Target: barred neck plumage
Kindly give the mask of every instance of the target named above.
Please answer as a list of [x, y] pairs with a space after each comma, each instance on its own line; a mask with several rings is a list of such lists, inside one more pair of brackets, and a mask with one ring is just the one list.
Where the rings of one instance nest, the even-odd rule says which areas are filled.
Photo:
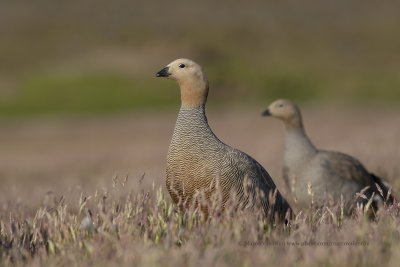
[[174, 134], [175, 138], [178, 134], [180, 139], [190, 139], [194, 141], [193, 139], [201, 138], [201, 139], [205, 138], [209, 142], [213, 142], [213, 141], [221, 143], [222, 142], [218, 139], [209, 126], [205, 112], [205, 105], [201, 105], [197, 107], [181, 107], [178, 116], [175, 127]]

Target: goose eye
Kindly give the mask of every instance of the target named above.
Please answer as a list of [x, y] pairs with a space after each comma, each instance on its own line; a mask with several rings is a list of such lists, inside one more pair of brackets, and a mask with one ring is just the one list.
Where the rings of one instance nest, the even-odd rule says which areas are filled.
[[283, 104], [279, 104], [278, 107], [283, 107], [284, 105]]
[[185, 64], [181, 64], [180, 63], [179, 68], [185, 68]]

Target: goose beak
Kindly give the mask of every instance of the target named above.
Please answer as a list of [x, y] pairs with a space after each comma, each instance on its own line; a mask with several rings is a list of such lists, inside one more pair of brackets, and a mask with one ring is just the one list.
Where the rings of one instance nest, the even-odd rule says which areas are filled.
[[270, 116], [271, 114], [269, 109], [265, 110], [262, 114], [262, 116]]
[[171, 75], [168, 71], [169, 69], [169, 67], [166, 67], [164, 68], [158, 72], [156, 73], [156, 77], [167, 77]]

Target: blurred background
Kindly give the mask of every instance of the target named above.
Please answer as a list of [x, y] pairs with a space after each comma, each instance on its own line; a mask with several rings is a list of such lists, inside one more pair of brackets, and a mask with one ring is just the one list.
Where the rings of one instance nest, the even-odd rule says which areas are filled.
[[[398, 174], [400, 126], [400, 65], [399, 2], [394, 0], [380, 1], [337, 0], [333, 1], [269, 1], [261, 0], [235, 1], [149, 0], [145, 1], [119, 0], [54, 1], [50, 0], [1, 0], [0, 5], [0, 176], [2, 196], [25, 196], [16, 192], [34, 192], [39, 195], [50, 190], [63, 193], [69, 187], [77, 185], [89, 188], [108, 185], [115, 174], [141, 177], [144, 172], [150, 181], [155, 180], [163, 184], [166, 153], [180, 101], [177, 86], [173, 82], [155, 78], [155, 73], [175, 58], [187, 57], [198, 61], [206, 71], [211, 87], [208, 106], [210, 124], [221, 139], [253, 155], [276, 177], [280, 176], [282, 133], [278, 122], [260, 117], [260, 113], [275, 98], [289, 98], [296, 101], [303, 107], [310, 135], [318, 146], [343, 151], [359, 157], [373, 171], [379, 171], [393, 180]], [[371, 143], [380, 147], [370, 149]]]
[[296, 100], [309, 101], [398, 104], [400, 100], [400, 68], [399, 1], [389, 0], [382, 3], [375, 1], [266, 1], [262, 0], [238, 1], [167, 1], [155, 0], [143, 1], [121, 0], [53, 1], [49, 0], [27, 1], [2, 0], [0, 4], [0, 117], [70, 113], [107, 112], [148, 108], [153, 109], [176, 106], [178, 99], [174, 84], [154, 79], [155, 72], [177, 57], [189, 57], [198, 61], [207, 71], [212, 88], [210, 98], [210, 105], [262, 103], [267, 99], [286, 97]]

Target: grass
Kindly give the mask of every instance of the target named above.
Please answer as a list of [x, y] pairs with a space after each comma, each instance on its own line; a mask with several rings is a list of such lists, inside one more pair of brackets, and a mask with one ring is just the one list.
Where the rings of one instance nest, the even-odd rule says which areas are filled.
[[[149, 74], [148, 77], [135, 76], [109, 70], [100, 72], [79, 72], [63, 73], [51, 72], [32, 75], [21, 82], [17, 90], [0, 100], [0, 118], [31, 116], [45, 114], [59, 115], [66, 114], [104, 113], [124, 111], [133, 111], [150, 109], [154, 110], [175, 107], [179, 105], [179, 94], [177, 84], [156, 78]], [[372, 104], [396, 105], [400, 99], [400, 92], [391, 88], [400, 86], [400, 79], [392, 73], [368, 77], [360, 76], [355, 76], [341, 82], [328, 81], [324, 74], [316, 75], [305, 70], [293, 68], [279, 68], [272, 70], [265, 68], [253, 68], [240, 62], [231, 62], [229, 66], [217, 64], [206, 66], [211, 84], [210, 99], [210, 106], [237, 105], [247, 105], [264, 103], [268, 99], [288, 98], [301, 103], [306, 102], [333, 103], [338, 102], [342, 103], [367, 105]], [[351, 84], [352, 90], [347, 90], [343, 83]]]
[[0, 39], [0, 117], [30, 116], [40, 114], [75, 114], [146, 109], [165, 109], [178, 103], [176, 86], [154, 79], [154, 73], [175, 58], [182, 57], [193, 58], [203, 66], [209, 77], [211, 86], [210, 105], [251, 105], [265, 99], [288, 98], [298, 101], [321, 103], [333, 102], [366, 105], [376, 104], [397, 105], [400, 100], [399, 49], [400, 40], [397, 30], [399, 21], [397, 12], [398, 2], [392, 0], [383, 5], [370, 1], [361, 5], [356, 0], [350, 1], [340, 0], [328, 5], [319, 1], [311, 0], [304, 5], [291, 0], [283, 2], [252, 0], [245, 3], [237, 1], [228, 6], [206, 0], [196, 5], [186, 4], [173, 0], [166, 7], [164, 2], [157, 0], [150, 5], [122, 0], [117, 0], [111, 4], [106, 1], [96, 1], [94, 10], [92, 4], [83, 4], [79, 1], [69, 1], [61, 5], [48, 0], [42, 0], [33, 5], [30, 1], [22, 1], [18, 4], [4, 0], [0, 5], [2, 24]]
[[20, 89], [6, 101], [0, 101], [0, 113], [5, 117], [26, 115], [49, 114], [74, 114], [106, 112], [113, 112], [126, 109], [142, 109], [152, 105], [158, 107], [162, 107], [167, 105], [176, 104], [179, 99], [171, 88], [173, 84], [166, 84], [164, 91], [155, 91], [145, 83], [158, 85], [161, 80], [151, 81], [140, 79], [117, 73], [81, 73], [77, 74], [54, 73], [37, 75], [26, 79], [21, 85]]
[[141, 181], [131, 181], [114, 177], [112, 189], [108, 190], [96, 190], [94, 194], [82, 193], [79, 199], [66, 199], [62, 196], [48, 195], [43, 205], [32, 212], [12, 203], [4, 204], [0, 219], [0, 265], [5, 266], [56, 266], [86, 266], [90, 265], [103, 266], [130, 266], [134, 265], [153, 266], [195, 266], [199, 265], [220, 266], [258, 266], [273, 265], [290, 266], [294, 264], [301, 266], [332, 266], [340, 262], [350, 266], [397, 266], [400, 235], [398, 208], [390, 205], [380, 210], [376, 221], [367, 220], [368, 207], [358, 208], [351, 218], [344, 217], [340, 204], [335, 206], [311, 207], [298, 213], [289, 226], [281, 225], [273, 227], [256, 214], [246, 210], [238, 211], [227, 209], [220, 216], [211, 216], [206, 222], [197, 210], [193, 209], [183, 213], [178, 210], [162, 187], [157, 188], [153, 185], [149, 190], [141, 188]]

